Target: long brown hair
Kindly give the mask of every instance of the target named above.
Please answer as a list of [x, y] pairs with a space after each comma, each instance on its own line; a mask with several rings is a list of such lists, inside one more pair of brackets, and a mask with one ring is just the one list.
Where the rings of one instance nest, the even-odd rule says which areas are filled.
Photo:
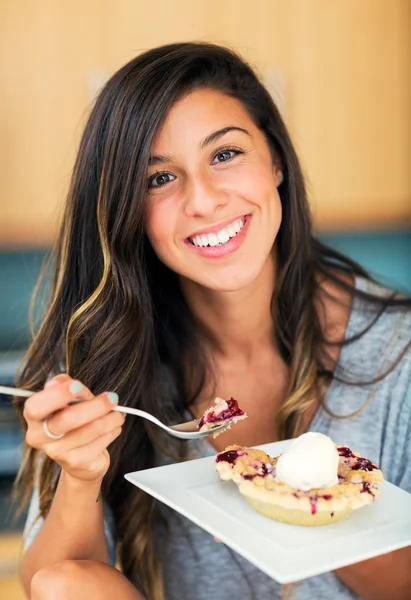
[[[73, 173], [61, 230], [53, 255], [54, 275], [48, 311], [28, 351], [18, 385], [35, 390], [42, 389], [49, 374], [64, 371], [83, 382], [96, 394], [108, 389], [118, 392], [122, 404], [148, 410], [165, 421], [183, 420], [183, 411], [194, 400], [206, 380], [209, 366], [199, 350], [199, 333], [182, 295], [175, 274], [159, 261], [145, 236], [145, 207], [148, 161], [154, 138], [174, 102], [195, 88], [213, 88], [240, 100], [266, 137], [274, 156], [281, 164], [285, 179], [279, 189], [284, 217], [278, 235], [278, 277], [273, 295], [276, 317], [276, 340], [290, 373], [288, 395], [278, 417], [281, 438], [301, 432], [303, 414], [312, 404], [321, 377], [325, 375], [322, 360], [326, 345], [314, 302], [320, 274], [356, 294], [361, 294], [375, 304], [377, 317], [388, 305], [411, 306], [410, 302], [393, 296], [385, 300], [362, 293], [337, 275], [342, 272], [368, 277], [360, 266], [327, 247], [314, 238], [302, 172], [289, 135], [274, 102], [249, 65], [229, 49], [206, 43], [179, 43], [160, 47], [141, 54], [114, 74], [96, 100], [83, 135]], [[123, 473], [154, 466], [155, 447], [163, 443], [157, 430], [151, 429], [144, 420], [126, 421], [122, 435], [110, 448], [111, 464], [103, 485], [103, 496], [114, 512], [119, 542], [119, 557], [126, 576], [139, 577], [150, 600], [163, 599], [161, 576], [155, 554], [152, 529], [155, 501], [123, 480]], [[42, 463], [40, 475], [40, 509], [43, 517], [50, 507], [55, 489], [55, 466], [48, 458]], [[37, 452], [27, 446], [16, 488], [25, 496], [32, 490]], [[184, 459], [184, 444], [173, 449]], [[187, 383], [187, 372], [193, 375]]]

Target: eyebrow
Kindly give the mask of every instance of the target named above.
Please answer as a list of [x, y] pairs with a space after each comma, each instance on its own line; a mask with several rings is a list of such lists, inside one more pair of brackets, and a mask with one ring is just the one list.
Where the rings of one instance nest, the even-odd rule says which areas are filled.
[[250, 137], [251, 137], [251, 134], [246, 130], [240, 127], [234, 126], [229, 126], [215, 132], [208, 136], [203, 140], [201, 144], [201, 148], [205, 147], [209, 144], [215, 141], [226, 134], [227, 133], [231, 131], [239, 131], [244, 133]]
[[[234, 126], [229, 126], [214, 132], [208, 136], [201, 142], [200, 147], [203, 149], [208, 145], [222, 137], [231, 131], [239, 131], [251, 137], [250, 132], [240, 127]], [[173, 161], [171, 157], [166, 155], [154, 155], [149, 158], [149, 166], [156, 165], [163, 163], [172, 163]]]

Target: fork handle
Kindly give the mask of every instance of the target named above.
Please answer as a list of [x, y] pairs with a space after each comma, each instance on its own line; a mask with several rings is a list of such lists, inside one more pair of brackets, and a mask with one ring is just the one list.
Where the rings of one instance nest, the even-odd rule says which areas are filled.
[[116, 405], [112, 410], [120, 412], [127, 414], [129, 414], [143, 418], [150, 421], [156, 425], [162, 428], [166, 431], [169, 431], [170, 428], [160, 421], [155, 417], [149, 413], [146, 412], [139, 409], [132, 408], [127, 406], [120, 405]]
[[32, 391], [16, 388], [5, 386], [0, 386], [0, 394], [10, 395], [24, 397], [28, 397], [34, 394], [34, 392]]
[[126, 414], [131, 414], [136, 416], [145, 417], [147, 416], [147, 413], [138, 409], [136, 409], [129, 407], [121, 405], [115, 405], [113, 409], [115, 411], [120, 412]]
[[[152, 415], [144, 411], [137, 409], [125, 406], [120, 405], [116, 405], [113, 410], [127, 414], [131, 414], [148, 420], [167, 431], [169, 431], [169, 428]], [[35, 392], [28, 390], [24, 390], [19, 388], [15, 388], [6, 386], [0, 386], [0, 393], [8, 395], [18, 396], [23, 397], [29, 397], [35, 393]], [[76, 403], [74, 400], [71, 404]]]

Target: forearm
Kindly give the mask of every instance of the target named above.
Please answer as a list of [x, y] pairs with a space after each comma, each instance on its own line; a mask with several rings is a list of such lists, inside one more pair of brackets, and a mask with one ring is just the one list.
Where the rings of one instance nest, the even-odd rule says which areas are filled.
[[43, 568], [64, 560], [86, 559], [109, 563], [109, 559], [104, 530], [103, 505], [101, 499], [96, 501], [99, 496], [100, 482], [83, 482], [72, 478], [63, 471], [60, 477], [55, 496], [49, 512], [40, 530], [23, 558], [21, 572], [23, 583], [26, 590], [30, 590], [30, 582], [35, 573]]
[[408, 547], [349, 566], [335, 571], [338, 576], [355, 592], [365, 600], [410, 600], [411, 596], [411, 547]]

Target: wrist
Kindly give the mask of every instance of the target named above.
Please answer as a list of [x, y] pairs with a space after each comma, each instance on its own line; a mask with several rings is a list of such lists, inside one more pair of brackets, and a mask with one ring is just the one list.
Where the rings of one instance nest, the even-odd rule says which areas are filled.
[[96, 498], [99, 494], [103, 479], [104, 475], [98, 477], [98, 478], [90, 480], [86, 479], [82, 479], [74, 476], [62, 469], [60, 477], [60, 481], [63, 486], [71, 491], [75, 492], [76, 494], [80, 494], [84, 492], [88, 494], [95, 494]]

